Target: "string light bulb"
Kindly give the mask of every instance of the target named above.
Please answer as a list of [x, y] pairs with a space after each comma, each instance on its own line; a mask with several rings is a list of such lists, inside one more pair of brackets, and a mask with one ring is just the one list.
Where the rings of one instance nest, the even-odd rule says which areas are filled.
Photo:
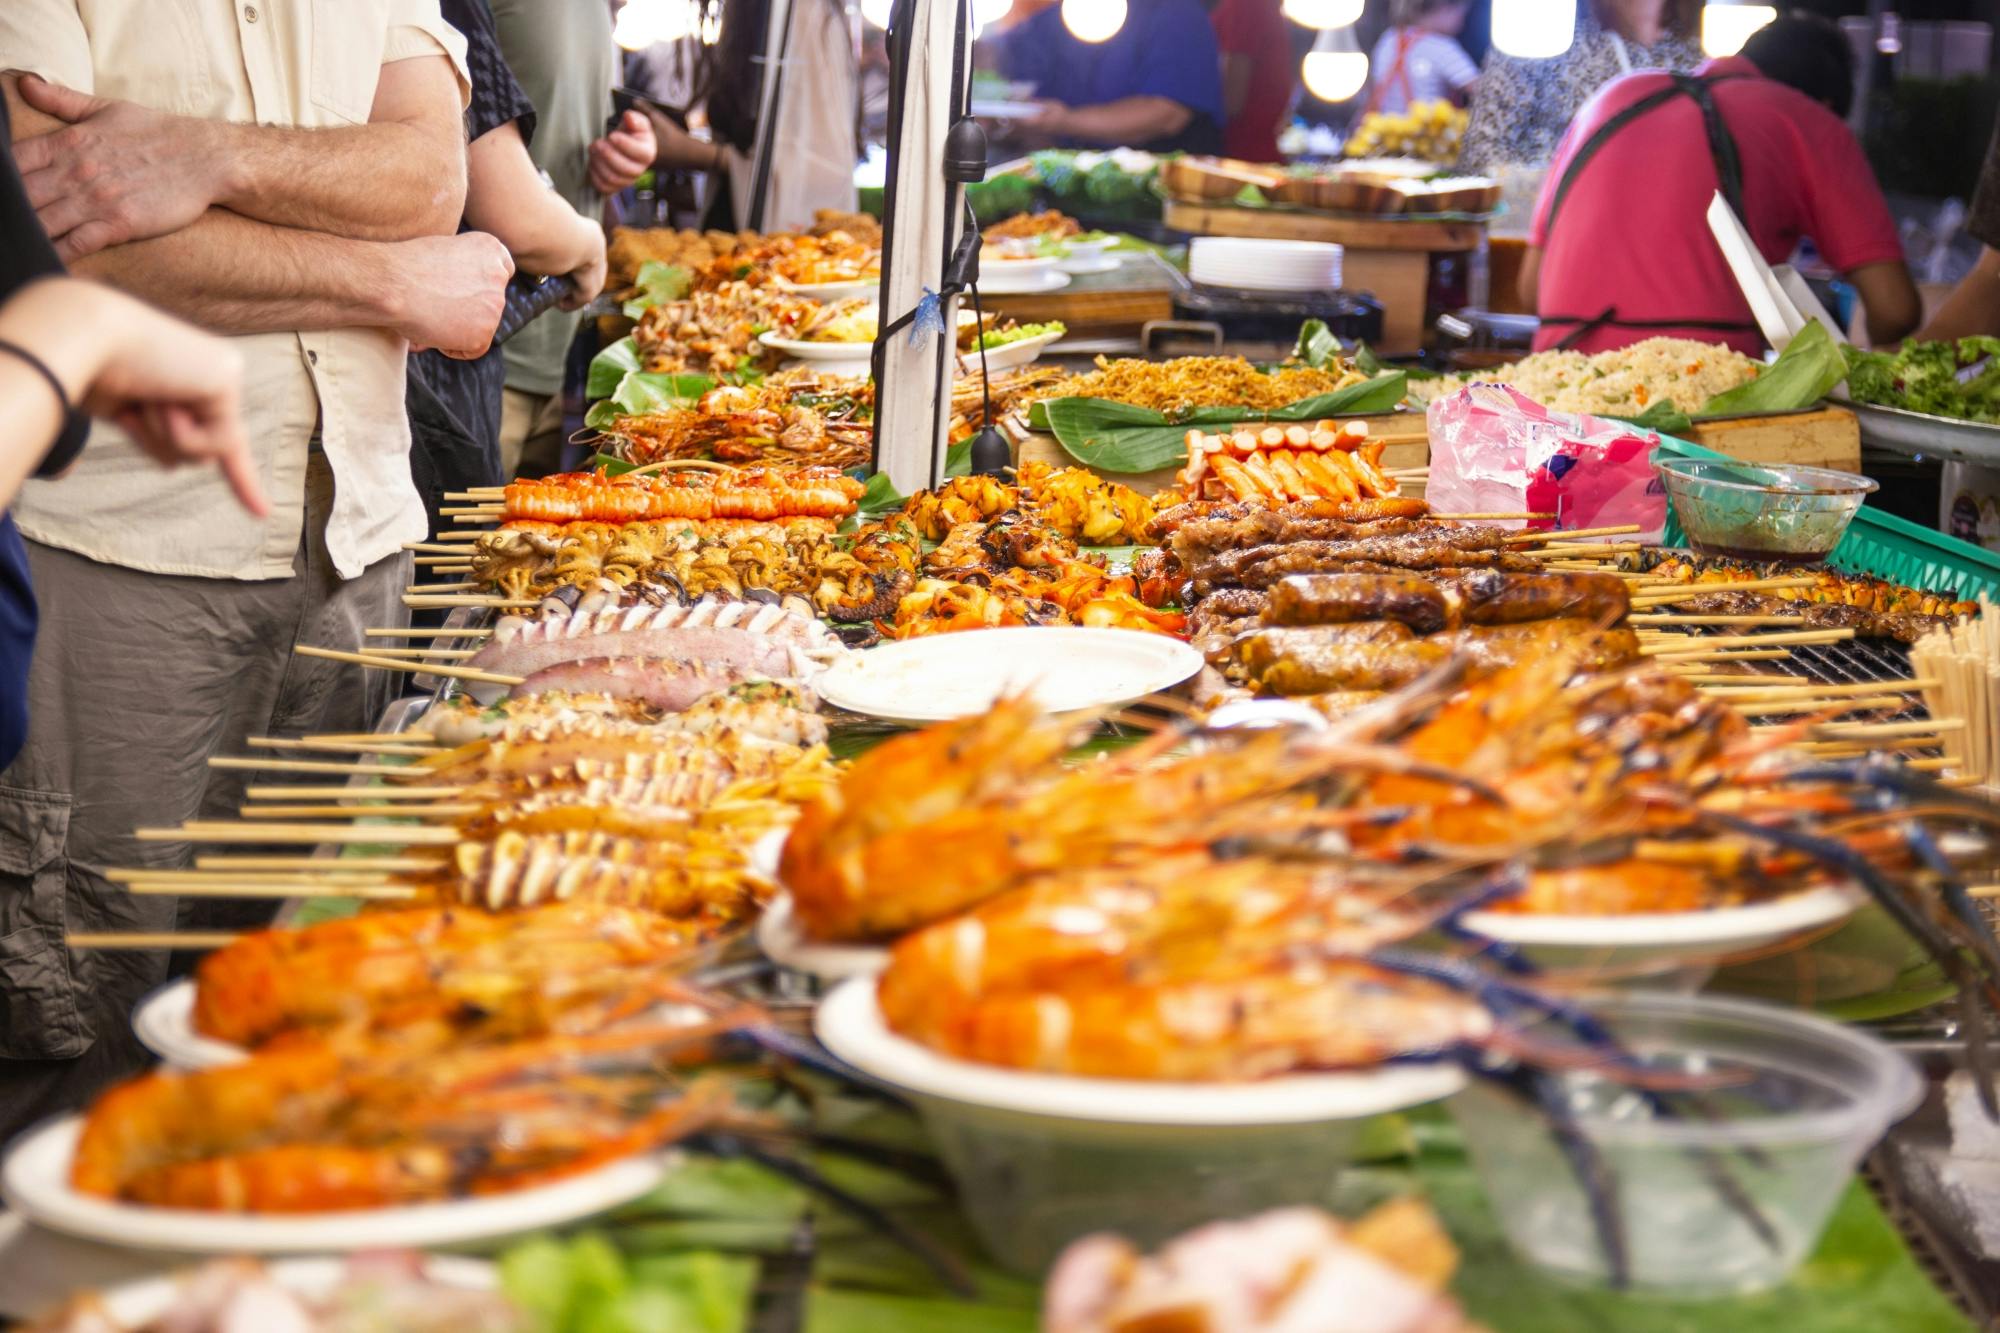
[[1577, 0], [1493, 0], [1490, 28], [1493, 44], [1504, 53], [1521, 58], [1550, 58], [1566, 52], [1575, 40]]
[[1360, 18], [1364, 7], [1364, 0], [1283, 0], [1281, 11], [1285, 17], [1303, 27], [1315, 30], [1328, 30], [1350, 26]]
[[1079, 41], [1094, 44], [1103, 42], [1120, 32], [1126, 20], [1128, 11], [1128, 0], [1061, 0], [1061, 16], [1065, 26]]
[[1316, 98], [1329, 103], [1344, 102], [1354, 97], [1367, 82], [1370, 62], [1365, 54], [1357, 51], [1315, 50], [1305, 55], [1302, 66], [1302, 75], [1305, 86]]
[[1774, 6], [1753, 4], [1710, 4], [1703, 6], [1700, 38], [1704, 53], [1713, 58], [1722, 58], [1739, 54], [1749, 37], [1757, 31], [1775, 20], [1778, 12]]

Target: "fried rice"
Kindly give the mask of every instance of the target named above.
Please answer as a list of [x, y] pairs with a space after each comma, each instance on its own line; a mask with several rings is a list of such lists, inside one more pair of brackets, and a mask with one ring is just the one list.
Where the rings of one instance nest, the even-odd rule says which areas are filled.
[[1763, 369], [1762, 364], [1725, 346], [1683, 339], [1653, 338], [1613, 351], [1590, 355], [1568, 350], [1546, 350], [1509, 365], [1471, 374], [1410, 383], [1408, 391], [1411, 400], [1422, 404], [1475, 382], [1507, 383], [1550, 410], [1635, 417], [1663, 399], [1684, 414], [1698, 412], [1712, 397], [1752, 380]]

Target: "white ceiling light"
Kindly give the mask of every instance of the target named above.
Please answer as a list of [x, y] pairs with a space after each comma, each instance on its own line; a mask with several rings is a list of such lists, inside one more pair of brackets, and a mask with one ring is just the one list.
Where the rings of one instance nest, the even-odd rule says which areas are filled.
[[1366, 83], [1369, 69], [1368, 57], [1359, 51], [1313, 50], [1304, 57], [1302, 75], [1305, 86], [1316, 97], [1327, 102], [1337, 103], [1353, 98]]
[[1127, 0], [1062, 0], [1061, 17], [1066, 27], [1078, 40], [1088, 43], [1099, 43], [1107, 40], [1120, 31], [1126, 20], [1128, 8]]
[[975, 25], [982, 28], [989, 26], [1005, 18], [1012, 8], [1014, 0], [972, 0], [972, 14]]
[[864, 21], [878, 28], [885, 28], [889, 25], [893, 0], [860, 0], [860, 11]]
[[1702, 15], [1701, 41], [1704, 52], [1711, 57], [1718, 58], [1736, 55], [1755, 31], [1774, 21], [1777, 14], [1775, 6], [1751, 4], [1711, 3], [1704, 7]]
[[1364, 0], [1283, 0], [1281, 11], [1287, 18], [1303, 27], [1316, 30], [1327, 30], [1351, 25], [1359, 19], [1364, 7]]
[[1550, 58], [1566, 52], [1573, 42], [1576, 28], [1576, 0], [1492, 0], [1491, 33], [1493, 44], [1504, 53], [1523, 58]]

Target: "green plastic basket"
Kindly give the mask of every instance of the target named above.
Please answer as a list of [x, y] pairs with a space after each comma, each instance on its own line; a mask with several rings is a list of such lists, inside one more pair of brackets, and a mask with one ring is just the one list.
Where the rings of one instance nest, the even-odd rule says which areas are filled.
[[[1985, 597], [2000, 600], [2000, 554], [1921, 526], [1894, 515], [1874, 511], [1864, 504], [1827, 560], [1830, 565], [1849, 572], [1870, 575], [1925, 591], [1952, 592], [1964, 600]], [[1727, 455], [1663, 434], [1656, 453], [1695, 459], [1726, 459]], [[1662, 544], [1669, 546], [1685, 546], [1686, 537], [1670, 507]]]

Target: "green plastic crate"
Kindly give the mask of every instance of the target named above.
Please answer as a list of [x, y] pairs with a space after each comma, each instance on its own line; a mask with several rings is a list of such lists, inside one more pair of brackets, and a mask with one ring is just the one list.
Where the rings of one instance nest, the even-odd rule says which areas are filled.
[[[1830, 565], [1849, 572], [1870, 575], [1926, 591], [1951, 591], [1966, 599], [1985, 597], [2000, 600], [2000, 554], [1921, 526], [1894, 515], [1874, 511], [1864, 504], [1827, 560]], [[1726, 455], [1671, 436], [1661, 435], [1658, 453], [1694, 459], [1727, 459]], [[1670, 546], [1685, 546], [1685, 535], [1670, 507], [1662, 544]]]

